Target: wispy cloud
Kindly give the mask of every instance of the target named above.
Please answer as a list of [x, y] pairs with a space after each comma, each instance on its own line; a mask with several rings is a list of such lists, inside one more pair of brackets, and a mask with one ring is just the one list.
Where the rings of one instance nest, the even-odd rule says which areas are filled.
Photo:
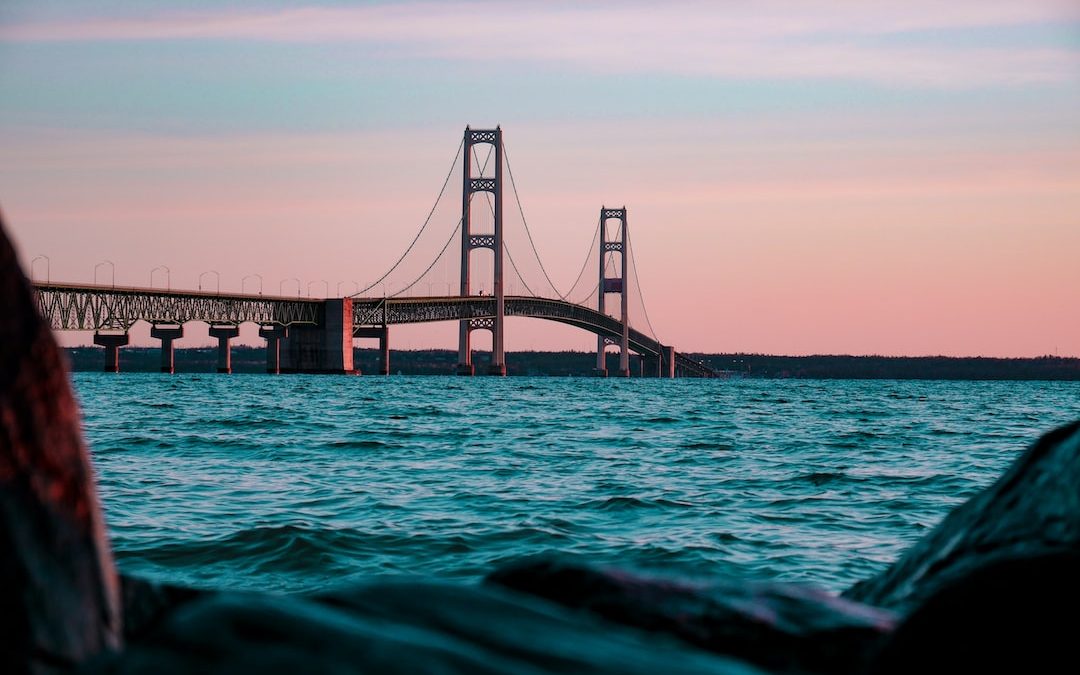
[[[342, 8], [321, 7], [156, 13], [134, 18], [101, 17], [68, 22], [56, 20], [12, 22], [0, 27], [0, 41], [248, 40], [278, 42], [342, 41], [370, 45], [381, 58], [455, 60], [483, 66], [498, 63], [536, 64], [614, 73], [645, 72], [747, 79], [832, 78], [914, 85], [947, 86], [1071, 81], [1080, 73], [1080, 49], [1037, 41], [1016, 46], [980, 47], [977, 40], [949, 40], [968, 31], [1033, 28], [1056, 24], [1080, 25], [1080, 5], [1059, 0], [1012, 2], [988, 0], [857, 2], [799, 2], [775, 0], [754, 4], [687, 1], [639, 4], [569, 3], [557, 2], [501, 4], [466, 2], [392, 4]], [[936, 39], [905, 42], [895, 36], [936, 30]]]

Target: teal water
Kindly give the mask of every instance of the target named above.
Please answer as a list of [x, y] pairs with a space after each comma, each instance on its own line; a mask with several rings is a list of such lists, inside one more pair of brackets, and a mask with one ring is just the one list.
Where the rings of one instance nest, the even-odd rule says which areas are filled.
[[807, 582], [837, 591], [879, 570], [955, 506], [992, 481], [1040, 433], [1080, 417], [1080, 383], [744, 380], [605, 380], [576, 378], [328, 377], [313, 376], [104, 374], [74, 374], [117, 561], [124, 572], [187, 585], [295, 591], [323, 589], [378, 575], [417, 574], [436, 578], [475, 579], [503, 561], [546, 551], [581, 555], [593, 561], [694, 576], [724, 573]]

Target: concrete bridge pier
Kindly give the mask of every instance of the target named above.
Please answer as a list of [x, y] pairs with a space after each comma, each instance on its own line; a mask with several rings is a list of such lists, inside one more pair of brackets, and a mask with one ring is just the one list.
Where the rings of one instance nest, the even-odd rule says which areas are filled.
[[290, 325], [287, 337], [282, 341], [282, 372], [292, 373], [345, 374], [359, 374], [354, 366], [353, 349], [353, 302], [351, 298], [332, 298], [324, 301], [320, 307], [317, 323], [313, 325], [301, 324]]
[[389, 330], [387, 326], [378, 326], [376, 327], [363, 327], [354, 329], [353, 334], [354, 338], [369, 338], [378, 339], [379, 343], [379, 375], [390, 375]]
[[287, 327], [279, 325], [265, 325], [259, 327], [259, 336], [267, 340], [266, 353], [266, 371], [270, 374], [280, 374], [281, 370], [281, 340], [288, 336], [288, 331]]
[[183, 337], [183, 326], [178, 324], [167, 325], [155, 324], [151, 326], [151, 338], [161, 339], [161, 359], [160, 372], [172, 374], [175, 373], [173, 341]]
[[129, 345], [129, 336], [126, 332], [122, 333], [108, 333], [96, 332], [94, 336], [94, 344], [105, 348], [106, 361], [105, 361], [104, 372], [119, 373], [119, 347]]
[[475, 370], [472, 360], [471, 335], [472, 327], [470, 320], [461, 320], [459, 330], [459, 352], [458, 363], [456, 367], [456, 374], [459, 376], [474, 376]]
[[386, 376], [390, 374], [389, 338], [389, 330], [387, 326], [382, 326], [379, 338], [380, 362], [380, 374]]
[[675, 348], [671, 346], [662, 345], [661, 366], [660, 377], [667, 378], [676, 378], [675, 355]]
[[210, 336], [218, 338], [218, 354], [217, 373], [232, 373], [231, 366], [231, 339], [238, 336], [239, 331], [239, 327], [235, 325], [211, 325], [209, 331]]

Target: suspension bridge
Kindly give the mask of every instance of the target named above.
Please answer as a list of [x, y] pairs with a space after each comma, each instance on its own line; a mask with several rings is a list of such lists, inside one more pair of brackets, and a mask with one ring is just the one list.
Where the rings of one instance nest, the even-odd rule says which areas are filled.
[[[151, 336], [161, 341], [161, 371], [174, 373], [173, 342], [183, 337], [185, 323], [206, 322], [218, 343], [218, 372], [231, 372], [231, 344], [243, 323], [255, 323], [266, 342], [267, 373], [355, 373], [353, 350], [356, 339], [378, 339], [380, 373], [390, 374], [390, 326], [454, 320], [459, 323], [457, 374], [474, 375], [472, 334], [479, 330], [491, 332], [491, 351], [487, 374], [506, 375], [505, 317], [524, 317], [559, 322], [596, 334], [596, 375], [607, 376], [606, 353], [613, 345], [619, 352], [617, 376], [631, 376], [631, 354], [635, 354], [638, 374], [657, 377], [714, 376], [715, 371], [662, 343], [651, 324], [640, 289], [625, 208], [601, 207], [595, 232], [577, 278], [565, 293], [554, 286], [534, 243], [510, 167], [501, 129], [466, 129], [434, 205], [407, 248], [385, 273], [350, 296], [331, 298], [299, 297], [295, 297], [91, 284], [35, 282], [39, 309], [55, 331], [93, 330], [95, 344], [105, 347], [105, 371], [120, 371], [120, 349], [129, 343], [129, 329], [139, 321], [151, 324]], [[459, 170], [462, 183], [460, 209], [444, 219], [448, 185]], [[517, 218], [504, 218], [506, 177], [514, 197]], [[516, 260], [511, 250], [510, 225], [520, 225], [524, 236], [513, 242], [524, 247]], [[448, 239], [439, 233], [439, 222], [454, 223]], [[431, 293], [435, 286], [448, 289], [444, 296]], [[478, 147], [488, 151], [482, 163]], [[459, 293], [449, 292], [456, 280]], [[609, 300], [618, 294], [618, 305]]]

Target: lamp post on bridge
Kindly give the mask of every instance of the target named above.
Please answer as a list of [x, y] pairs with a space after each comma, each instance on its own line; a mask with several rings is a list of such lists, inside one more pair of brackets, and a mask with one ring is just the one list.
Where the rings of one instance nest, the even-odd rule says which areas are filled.
[[115, 288], [115, 267], [114, 263], [110, 260], [105, 260], [95, 265], [94, 270], [94, 280], [95, 286], [97, 283], [98, 269], [105, 265], [109, 265], [111, 272], [111, 285]]
[[311, 294], [311, 288], [312, 284], [323, 282], [324, 286], [324, 298], [329, 295], [329, 288], [327, 280], [314, 280], [309, 282], [308, 281], [307, 289], [308, 297], [312, 297]]
[[299, 299], [300, 295], [301, 283], [299, 279], [294, 277], [295, 278], [289, 278], [279, 281], [279, 295], [283, 297], [283, 286], [285, 282], [294, 281], [297, 285], [297, 296]]
[[32, 259], [31, 264], [31, 279], [33, 282], [34, 276], [34, 269], [35, 263], [39, 260], [44, 260], [46, 265], [46, 284], [50, 283], [50, 274], [51, 262], [48, 256], [41, 254]]
[[[119, 348], [129, 343], [129, 336], [125, 327], [123, 333], [109, 332], [95, 331], [94, 338], [94, 344], [105, 348], [106, 357], [105, 372], [119, 373]], [[115, 289], [115, 264], [109, 260], [105, 260], [94, 265], [94, 284], [97, 285], [98, 269], [105, 265], [109, 265], [111, 272], [111, 285]]]
[[200, 274], [198, 280], [198, 290], [201, 291], [202, 289], [202, 280], [204, 276], [210, 274], [214, 274], [216, 279], [216, 293], [220, 294], [220, 274], [215, 270], [210, 270]]
[[352, 283], [354, 286], [354, 295], [358, 294], [359, 290], [359, 284], [355, 281], [339, 281], [336, 286], [335, 290], [335, 294], [337, 297], [341, 297], [340, 287], [344, 283]]
[[150, 288], [154, 288], [154, 273], [159, 270], [163, 270], [166, 275], [166, 290], [171, 290], [171, 271], [166, 265], [160, 265], [150, 270]]
[[257, 278], [259, 282], [259, 295], [261, 296], [263, 293], [263, 277], [259, 274], [251, 274], [242, 278], [242, 287], [241, 292], [244, 293], [245, 291], [245, 283], [247, 279], [253, 278]]

